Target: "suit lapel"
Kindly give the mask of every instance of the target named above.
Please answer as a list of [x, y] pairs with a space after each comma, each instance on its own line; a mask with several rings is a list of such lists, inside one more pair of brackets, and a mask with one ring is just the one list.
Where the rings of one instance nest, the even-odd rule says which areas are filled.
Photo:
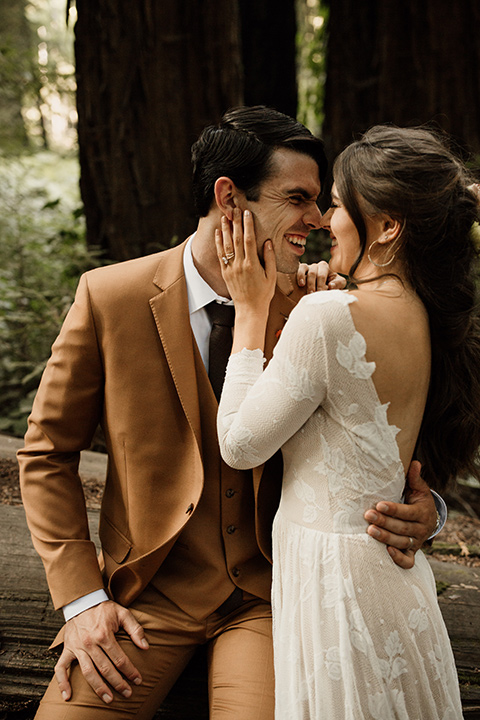
[[[183, 266], [183, 254], [186, 243], [161, 254], [154, 281], [161, 291], [150, 302], [155, 321], [174, 383], [185, 414], [201, 449], [201, 430], [200, 413], [195, 365], [194, 338], [191, 328], [188, 307], [188, 298]], [[279, 275], [276, 290], [271, 303], [266, 332], [265, 357], [270, 360], [274, 347], [290, 313], [304, 293], [290, 276]]]
[[187, 291], [183, 267], [183, 255], [185, 243], [161, 255], [154, 282], [160, 289], [160, 293], [150, 300], [151, 308], [176, 390], [188, 421], [201, 449], [201, 428], [194, 351], [194, 340], [190, 322]]

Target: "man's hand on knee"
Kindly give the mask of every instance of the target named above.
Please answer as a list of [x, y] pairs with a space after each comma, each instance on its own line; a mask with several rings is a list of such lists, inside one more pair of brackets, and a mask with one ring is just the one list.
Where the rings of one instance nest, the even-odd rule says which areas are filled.
[[420, 475], [421, 464], [414, 460], [409, 469], [407, 480], [406, 503], [380, 502], [372, 509], [366, 510], [364, 517], [370, 524], [367, 529], [368, 534], [386, 545], [389, 553], [396, 564], [407, 569], [413, 567], [415, 560], [415, 553], [433, 533], [436, 525], [437, 515], [434, 501], [429, 488]]
[[148, 649], [148, 644], [143, 629], [129, 610], [111, 601], [106, 601], [83, 612], [68, 621], [65, 627], [64, 648], [55, 668], [55, 674], [63, 700], [71, 699], [71, 686], [69, 680], [69, 669], [76, 660], [86, 680], [98, 696], [107, 704], [113, 700], [112, 688], [125, 697], [130, 697], [132, 690], [126, 679], [137, 685], [142, 682], [141, 675], [117, 642], [115, 635], [122, 627], [140, 649]]

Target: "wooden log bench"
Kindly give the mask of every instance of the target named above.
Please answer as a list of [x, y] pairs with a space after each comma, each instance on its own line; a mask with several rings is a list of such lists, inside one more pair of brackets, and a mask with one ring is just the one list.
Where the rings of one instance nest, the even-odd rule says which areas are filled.
[[[47, 649], [62, 621], [61, 616], [54, 611], [49, 596], [42, 565], [32, 546], [22, 507], [3, 505], [0, 509], [1, 584], [0, 599], [0, 720], [27, 720], [33, 717], [40, 698], [52, 674], [57, 655]], [[460, 679], [465, 718], [480, 718], [480, 569], [430, 559], [441, 592], [439, 600], [451, 638]], [[201, 652], [191, 663], [155, 716], [156, 720], [202, 720], [208, 718], [205, 660]], [[89, 510], [89, 520], [95, 537], [99, 512]]]
[[[47, 650], [63, 621], [61, 614], [54, 611], [49, 595], [42, 564], [32, 545], [22, 506], [0, 505], [0, 541], [1, 555], [0, 576], [1, 580], [0, 595], [0, 720], [29, 720], [33, 718], [40, 699], [52, 675], [57, 656], [56, 652]], [[192, 661], [155, 716], [155, 720], [208, 720], [208, 706], [206, 680], [206, 664], [204, 653], [200, 652]], [[95, 539], [98, 520], [98, 511], [88, 511], [92, 535]]]

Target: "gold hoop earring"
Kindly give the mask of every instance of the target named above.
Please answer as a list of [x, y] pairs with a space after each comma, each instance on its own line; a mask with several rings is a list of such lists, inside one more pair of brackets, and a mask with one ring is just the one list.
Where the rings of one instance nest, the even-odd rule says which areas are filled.
[[[394, 260], [396, 256], [396, 253], [394, 252], [391, 258], [386, 262], [382, 264], [376, 262], [372, 259], [370, 254], [372, 249], [377, 242], [378, 244], [378, 240], [374, 240], [371, 244], [368, 251], [367, 255], [368, 259], [375, 267], [379, 268], [383, 268], [389, 266]], [[386, 236], [385, 239], [388, 239], [388, 236]]]

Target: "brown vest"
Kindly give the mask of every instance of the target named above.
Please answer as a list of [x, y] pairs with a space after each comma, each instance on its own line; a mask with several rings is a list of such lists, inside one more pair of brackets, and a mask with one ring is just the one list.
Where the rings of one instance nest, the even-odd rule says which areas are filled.
[[[255, 596], [270, 601], [271, 566], [259, 550], [255, 534], [253, 485], [251, 471], [238, 471], [227, 466], [220, 457], [216, 428], [217, 403], [199, 352], [195, 345], [195, 361], [202, 429], [202, 450], [204, 473], [204, 485], [201, 499], [187, 524], [151, 582], [153, 586], [191, 615], [203, 619], [216, 610], [229, 596], [237, 586]], [[190, 591], [193, 584], [195, 592]]]

